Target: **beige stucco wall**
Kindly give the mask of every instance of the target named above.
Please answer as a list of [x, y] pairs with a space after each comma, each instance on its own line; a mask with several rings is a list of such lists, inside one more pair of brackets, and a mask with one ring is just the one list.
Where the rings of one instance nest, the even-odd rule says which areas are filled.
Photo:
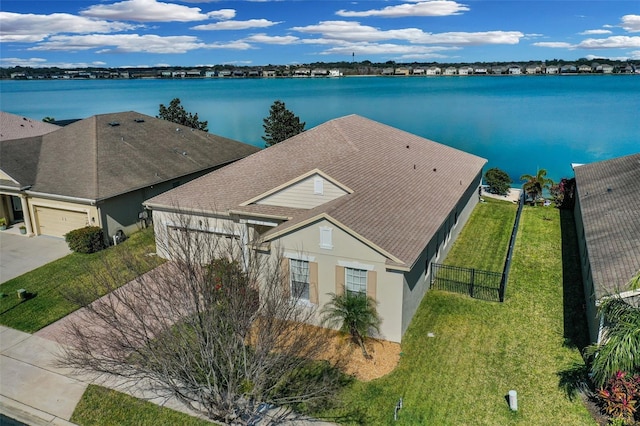
[[[333, 200], [343, 195], [347, 194], [347, 192], [318, 174], [314, 174], [306, 178], [282, 189], [256, 202], [256, 204], [261, 204], [309, 209]], [[315, 180], [319, 178], [322, 182], [322, 193], [315, 193]]]
[[[270, 249], [261, 255], [268, 256], [273, 260], [280, 255], [293, 258], [303, 257], [318, 264], [318, 305], [310, 308], [316, 310], [315, 320], [318, 325], [320, 321], [319, 311], [330, 299], [329, 293], [336, 293], [336, 267], [342, 262], [358, 263], [376, 271], [376, 297], [378, 301], [378, 312], [382, 320], [379, 338], [400, 343], [402, 335], [402, 297], [403, 273], [389, 270], [385, 266], [385, 257], [328, 221], [323, 219], [273, 240], [269, 244]], [[193, 214], [187, 221], [174, 213], [152, 210], [158, 255], [169, 260], [172, 256], [169, 250], [169, 238], [170, 228], [188, 225], [192, 229], [201, 229], [211, 233], [219, 232], [227, 234], [234, 233], [242, 240], [246, 234], [246, 241], [253, 239], [251, 227], [237, 220]], [[332, 249], [327, 249], [320, 247], [320, 227], [332, 228]]]
[[[271, 242], [273, 256], [279, 249], [287, 256], [291, 254], [298, 254], [313, 258], [318, 265], [318, 311], [331, 299], [329, 293], [336, 293], [336, 267], [341, 262], [353, 262], [372, 267], [376, 274], [376, 297], [378, 301], [378, 313], [382, 320], [379, 337], [389, 341], [400, 342], [402, 335], [402, 295], [403, 273], [389, 270], [385, 267], [385, 257], [327, 220], [322, 219], [294, 232], [283, 236]], [[325, 249], [320, 247], [320, 227], [327, 227], [332, 229], [332, 240], [333, 248]]]

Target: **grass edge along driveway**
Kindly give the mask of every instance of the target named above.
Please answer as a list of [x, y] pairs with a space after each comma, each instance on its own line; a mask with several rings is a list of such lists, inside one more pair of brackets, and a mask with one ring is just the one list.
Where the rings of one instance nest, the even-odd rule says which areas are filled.
[[[580, 334], [575, 331], [587, 326], [581, 321], [566, 321], [564, 296], [571, 295], [574, 303], [582, 304], [581, 282], [564, 282], [563, 276], [574, 276], [571, 265], [563, 265], [563, 232], [561, 228], [560, 211], [551, 207], [525, 207], [520, 224], [505, 301], [503, 304], [472, 299], [466, 296], [434, 290], [427, 293], [403, 340], [403, 356], [396, 370], [383, 378], [367, 383], [360, 382], [345, 390], [337, 407], [321, 413], [327, 418], [343, 424], [372, 424], [502, 425], [511, 424], [534, 425], [568, 424], [575, 425], [596, 425], [578, 396], [568, 396], [561, 385], [561, 373], [582, 362], [579, 350], [564, 336]], [[516, 413], [509, 410], [505, 397], [512, 388], [518, 392], [519, 409]], [[482, 221], [471, 222], [462, 233], [482, 234]], [[396, 423], [393, 419], [394, 407], [401, 396], [404, 404]], [[475, 250], [477, 242], [464, 249]]]
[[[117, 279], [117, 285], [123, 285], [136, 277], [124, 266], [117, 268], [121, 261], [120, 257], [123, 250], [128, 250], [136, 257], [145, 261], [140, 263], [148, 271], [163, 261], [156, 257], [149, 257], [148, 254], [155, 253], [155, 243], [153, 228], [147, 228], [133, 234], [123, 243], [92, 254], [72, 253], [4, 283], [0, 287], [0, 291], [7, 296], [0, 298], [0, 324], [29, 333], [34, 332], [60, 319], [79, 308], [64, 297], [64, 292], [73, 290], [74, 286], [82, 282], [91, 282], [92, 273], [98, 268], [110, 267], [122, 272]], [[36, 296], [21, 302], [17, 297], [17, 289], [24, 289]]]

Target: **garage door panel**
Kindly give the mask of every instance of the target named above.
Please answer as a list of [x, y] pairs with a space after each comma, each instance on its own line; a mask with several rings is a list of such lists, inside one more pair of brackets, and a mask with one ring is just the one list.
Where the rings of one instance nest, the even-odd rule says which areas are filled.
[[88, 217], [86, 213], [82, 212], [38, 206], [35, 210], [38, 226], [38, 234], [62, 237], [67, 233], [72, 230], [84, 227], [88, 225]]

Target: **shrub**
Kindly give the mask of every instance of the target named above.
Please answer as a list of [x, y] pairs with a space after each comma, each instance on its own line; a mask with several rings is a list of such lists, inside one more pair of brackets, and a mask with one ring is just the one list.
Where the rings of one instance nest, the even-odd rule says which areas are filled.
[[575, 204], [575, 198], [574, 200], [575, 190], [575, 178], [568, 179], [563, 177], [559, 183], [551, 186], [550, 191], [555, 203], [556, 207], [563, 209], [573, 209]]
[[500, 195], [507, 195], [509, 191], [512, 181], [507, 173], [497, 168], [490, 168], [485, 174], [485, 181], [488, 187], [488, 192]]
[[86, 226], [88, 227], [81, 228], [71, 231], [65, 235], [65, 239], [72, 251], [80, 253], [93, 253], [106, 248], [103, 230], [99, 227], [92, 226]]
[[623, 372], [619, 372], [615, 374], [597, 394], [604, 413], [613, 418], [626, 422], [632, 422], [634, 419], [639, 420], [636, 406], [640, 398], [640, 374], [633, 375]]

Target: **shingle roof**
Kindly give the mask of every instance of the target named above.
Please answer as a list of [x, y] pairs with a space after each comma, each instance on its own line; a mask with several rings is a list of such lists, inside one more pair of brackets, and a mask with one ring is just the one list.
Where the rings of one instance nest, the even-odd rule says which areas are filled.
[[640, 153], [618, 158], [575, 167], [576, 187], [578, 194], [591, 270], [597, 299], [622, 291], [628, 290], [626, 286], [631, 278], [640, 270], [640, 202], [638, 198], [640, 191]]
[[5, 112], [0, 111], [0, 141], [16, 139], [42, 135], [59, 129], [59, 126], [52, 124]]
[[8, 187], [16, 189], [22, 189], [34, 183], [37, 170], [37, 166], [42, 138], [36, 137], [29, 138], [0, 141], [0, 169], [6, 174], [10, 176], [13, 180], [8, 180], [4, 179], [0, 180], [0, 186]]
[[[134, 112], [122, 112], [92, 116], [31, 140], [30, 143], [39, 144], [37, 171], [31, 182], [33, 192], [52, 194], [95, 200], [100, 200], [203, 170], [228, 163], [258, 151], [257, 147]], [[16, 145], [15, 141], [10, 141], [12, 146]]]
[[[291, 218], [271, 232], [279, 232], [318, 216], [327, 215], [394, 256], [408, 266], [412, 266], [431, 237], [438, 229], [486, 163], [484, 159], [356, 115], [352, 115], [332, 120], [150, 200], [146, 204], [154, 207], [198, 209], [220, 212], [244, 212], [249, 215], [258, 213]], [[242, 203], [296, 178], [316, 168], [351, 189], [352, 193], [309, 210], [257, 205], [241, 206]]]

